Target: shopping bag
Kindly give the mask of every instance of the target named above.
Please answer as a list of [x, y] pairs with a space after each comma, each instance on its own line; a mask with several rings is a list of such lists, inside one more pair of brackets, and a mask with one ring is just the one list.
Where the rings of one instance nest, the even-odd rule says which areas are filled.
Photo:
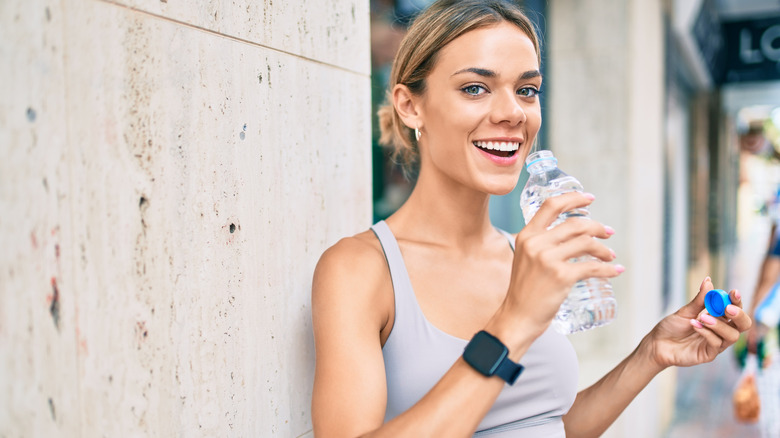
[[748, 354], [746, 360], [745, 367], [739, 379], [733, 394], [733, 403], [735, 416], [738, 421], [746, 423], [756, 423], [760, 415], [760, 402], [756, 379], [758, 368], [758, 359], [755, 354]]

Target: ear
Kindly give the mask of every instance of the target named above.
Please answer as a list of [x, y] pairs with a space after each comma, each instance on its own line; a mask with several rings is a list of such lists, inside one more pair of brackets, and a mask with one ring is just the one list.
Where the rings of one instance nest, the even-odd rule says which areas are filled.
[[392, 90], [391, 95], [394, 107], [404, 125], [411, 129], [422, 128], [423, 124], [423, 120], [420, 104], [420, 98], [412, 93], [406, 85], [398, 84]]

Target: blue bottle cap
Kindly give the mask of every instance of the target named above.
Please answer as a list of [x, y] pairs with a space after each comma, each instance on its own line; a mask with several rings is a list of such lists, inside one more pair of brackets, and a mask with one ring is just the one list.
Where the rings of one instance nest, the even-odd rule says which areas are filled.
[[716, 289], [714, 290], [710, 290], [705, 296], [705, 306], [709, 314], [715, 317], [723, 316], [727, 305], [732, 304], [728, 293], [723, 290]]

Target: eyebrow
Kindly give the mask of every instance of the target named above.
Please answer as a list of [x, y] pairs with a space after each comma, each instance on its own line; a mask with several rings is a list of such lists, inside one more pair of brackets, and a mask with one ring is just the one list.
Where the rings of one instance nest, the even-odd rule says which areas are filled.
[[[473, 73], [485, 77], [492, 78], [497, 77], [497, 73], [491, 70], [482, 68], [473, 67], [456, 71], [452, 76], [464, 73]], [[541, 72], [538, 70], [529, 70], [520, 75], [519, 80], [525, 80], [538, 77], [541, 77]]]
[[498, 76], [495, 72], [491, 70], [480, 68], [473, 67], [469, 68], [463, 69], [456, 72], [451, 76], [453, 76], [464, 73], [474, 73], [481, 76], [488, 77], [492, 78]]
[[521, 75], [519, 79], [524, 80], [525, 80], [542, 76], [540, 71], [538, 70], [530, 70], [525, 72]]

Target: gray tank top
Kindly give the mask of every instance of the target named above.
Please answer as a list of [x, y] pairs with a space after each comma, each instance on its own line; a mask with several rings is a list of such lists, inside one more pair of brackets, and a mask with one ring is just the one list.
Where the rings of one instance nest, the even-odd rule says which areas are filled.
[[[381, 221], [372, 227], [382, 246], [390, 271], [395, 298], [395, 315], [393, 327], [383, 349], [387, 386], [387, 404], [385, 421], [389, 421], [415, 404], [436, 384], [463, 352], [468, 341], [448, 334], [433, 326], [425, 317], [417, 301], [396, 239], [385, 222]], [[506, 385], [479, 426], [475, 437], [486, 436], [492, 438], [565, 438], [562, 418], [573, 404], [577, 389], [578, 365], [575, 351], [566, 337], [550, 329], [535, 341], [520, 361], [526, 369], [513, 386]], [[504, 231], [513, 250], [514, 239]]]

